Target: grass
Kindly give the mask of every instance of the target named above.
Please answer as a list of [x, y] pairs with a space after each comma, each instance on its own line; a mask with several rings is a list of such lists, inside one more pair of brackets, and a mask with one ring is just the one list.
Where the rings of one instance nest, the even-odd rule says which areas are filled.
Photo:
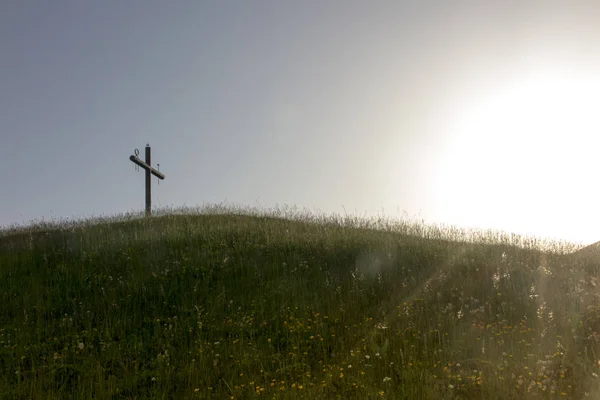
[[242, 399], [258, 397], [284, 399], [512, 399], [599, 398], [600, 340], [599, 262], [593, 255], [579, 256], [574, 245], [499, 233], [430, 226], [415, 222], [318, 215], [291, 209], [265, 211], [212, 207], [200, 211], [171, 211], [148, 219], [133, 215], [83, 222], [63, 221], [4, 229], [0, 246], [0, 398], [29, 399], [77, 398], [140, 399], [153, 398]]

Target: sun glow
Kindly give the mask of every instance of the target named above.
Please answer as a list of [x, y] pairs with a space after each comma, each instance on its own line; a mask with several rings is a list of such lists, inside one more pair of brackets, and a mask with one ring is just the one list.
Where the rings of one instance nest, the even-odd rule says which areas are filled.
[[600, 183], [597, 178], [600, 135], [600, 80], [560, 71], [541, 73], [510, 85], [498, 86], [485, 95], [471, 98], [468, 106], [462, 106], [440, 120], [444, 125], [437, 127], [448, 139], [441, 150], [443, 155], [438, 166], [439, 174], [435, 183], [437, 208], [449, 222], [463, 225], [499, 229], [589, 243], [600, 240], [600, 214], [596, 210], [600, 202]]

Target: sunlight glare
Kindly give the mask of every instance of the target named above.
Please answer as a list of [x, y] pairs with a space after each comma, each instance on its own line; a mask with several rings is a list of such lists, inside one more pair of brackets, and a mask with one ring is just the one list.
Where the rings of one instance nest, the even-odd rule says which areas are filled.
[[444, 126], [438, 127], [449, 138], [443, 147], [436, 184], [436, 202], [445, 219], [456, 224], [506, 230], [576, 241], [591, 242], [600, 240], [600, 229], [596, 228], [598, 203], [597, 156], [600, 137], [599, 109], [600, 83], [599, 79], [560, 72], [547, 72], [510, 85], [495, 88], [487, 97], [471, 99], [470, 105], [456, 109], [443, 121]]

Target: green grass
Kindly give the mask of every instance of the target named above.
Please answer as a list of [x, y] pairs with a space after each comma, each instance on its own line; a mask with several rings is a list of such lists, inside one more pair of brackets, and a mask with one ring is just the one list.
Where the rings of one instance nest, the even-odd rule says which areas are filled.
[[599, 264], [597, 257], [570, 255], [576, 246], [499, 233], [427, 226], [414, 222], [317, 215], [290, 209], [266, 211], [212, 207], [200, 212], [165, 212], [149, 219], [130, 216], [83, 222], [62, 221], [6, 230], [0, 240], [0, 398], [31, 399], [73, 398], [90, 399], [200, 398], [415, 399], [510, 399], [599, 398], [600, 338]]

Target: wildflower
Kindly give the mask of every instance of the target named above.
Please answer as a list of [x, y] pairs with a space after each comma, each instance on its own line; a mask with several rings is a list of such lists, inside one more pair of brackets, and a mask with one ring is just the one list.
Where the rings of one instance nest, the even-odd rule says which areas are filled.
[[81, 342], [78, 344], [78, 348], [81, 350], [83, 350], [84, 346], [84, 344], [85, 343]]
[[391, 378], [389, 377], [385, 377], [383, 380], [384, 383], [391, 381]]

